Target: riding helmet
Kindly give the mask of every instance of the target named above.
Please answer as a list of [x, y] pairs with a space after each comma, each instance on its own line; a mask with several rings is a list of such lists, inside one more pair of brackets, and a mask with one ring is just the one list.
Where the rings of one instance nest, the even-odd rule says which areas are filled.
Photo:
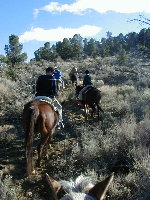
[[53, 67], [49, 67], [46, 69], [46, 73], [50, 72], [54, 72], [54, 68]]
[[87, 70], [86, 69], [85, 74], [89, 74], [89, 70]]

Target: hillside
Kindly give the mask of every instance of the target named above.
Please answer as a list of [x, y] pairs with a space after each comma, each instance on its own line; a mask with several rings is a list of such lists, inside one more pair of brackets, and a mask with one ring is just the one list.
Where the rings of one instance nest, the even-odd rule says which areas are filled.
[[[49, 63], [44, 61], [38, 62], [30, 62], [29, 64], [19, 65], [14, 68], [4, 66], [0, 66], [0, 71], [1, 75], [0, 80], [0, 109], [1, 107], [0, 116], [0, 199], [6, 200], [10, 199], [17, 200], [25, 200], [29, 199], [40, 200], [44, 200], [48, 199], [48, 190], [45, 178], [45, 172], [58, 180], [62, 179], [67, 180], [76, 177], [81, 174], [89, 175], [92, 174], [96, 175], [101, 180], [113, 171], [115, 172], [115, 177], [112, 186], [110, 187], [108, 199], [125, 200], [146, 200], [150, 199], [150, 195], [149, 191], [150, 185], [149, 177], [150, 169], [150, 154], [149, 156], [150, 129], [150, 59], [132, 53], [128, 55], [129, 61], [127, 65], [119, 65], [116, 57], [106, 57], [104, 58], [98, 57], [94, 59], [89, 58], [82, 61], [68, 61], [66, 62], [58, 61], [54, 63]], [[63, 102], [63, 115], [65, 127], [63, 130], [56, 130], [49, 152], [49, 160], [42, 160], [42, 167], [37, 169], [36, 173], [31, 179], [25, 178], [25, 162], [24, 133], [21, 122], [22, 112], [25, 103], [29, 102], [34, 97], [35, 93], [34, 88], [38, 76], [44, 74], [46, 66], [56, 66], [61, 69], [65, 83], [65, 88], [60, 94], [58, 98], [60, 102]], [[82, 107], [76, 106], [75, 87], [70, 84], [68, 74], [73, 66], [77, 67], [79, 72], [80, 81], [82, 81], [85, 69], [89, 69], [92, 76], [93, 82], [95, 87], [101, 90], [102, 96], [102, 106], [104, 113], [102, 114], [103, 122], [97, 122], [96, 117], [85, 122]], [[34, 150], [34, 158], [36, 161], [37, 155], [36, 147], [39, 138], [39, 134], [35, 135]]]

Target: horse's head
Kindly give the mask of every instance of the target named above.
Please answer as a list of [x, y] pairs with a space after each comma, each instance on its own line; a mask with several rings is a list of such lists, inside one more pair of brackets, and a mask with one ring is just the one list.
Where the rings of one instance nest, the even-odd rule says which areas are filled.
[[54, 200], [59, 200], [57, 199], [64, 200], [74, 200], [78, 199], [83, 200], [103, 200], [107, 191], [109, 186], [111, 183], [113, 179], [114, 173], [112, 173], [112, 174], [102, 181], [101, 182], [97, 182], [94, 177], [88, 177], [80, 176], [74, 181], [61, 181], [59, 182], [53, 179], [47, 174], [46, 175], [46, 179], [48, 183], [51, 195], [51, 199]]

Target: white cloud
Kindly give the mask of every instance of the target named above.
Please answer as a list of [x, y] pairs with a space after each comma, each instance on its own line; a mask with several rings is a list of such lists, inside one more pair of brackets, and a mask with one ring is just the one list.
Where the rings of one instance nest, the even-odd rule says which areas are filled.
[[34, 9], [33, 15], [35, 19], [38, 15], [39, 11], [39, 10], [40, 9]]
[[83, 37], [93, 37], [97, 35], [101, 30], [103, 28], [96, 26], [85, 25], [78, 28], [67, 28], [59, 27], [56, 29], [44, 30], [46, 29], [40, 28], [33, 28], [29, 31], [27, 31], [24, 33], [19, 37], [19, 41], [22, 43], [35, 40], [40, 41], [52, 41], [54, 42], [61, 41], [65, 38], [72, 38], [75, 34], [79, 34]]
[[69, 4], [61, 4], [57, 2], [51, 2], [47, 5], [37, 10], [39, 11], [41, 10], [55, 13], [56, 12], [62, 12], [66, 11], [72, 13], [78, 14], [82, 14], [90, 9], [92, 9], [100, 13], [104, 13], [111, 10], [112, 11], [123, 13], [130, 13], [141, 12], [145, 12], [149, 13], [150, 11], [149, 0], [139, 0], [141, 1], [133, 0], [128, 0], [124, 1], [118, 0], [76, 0], [75, 3]]

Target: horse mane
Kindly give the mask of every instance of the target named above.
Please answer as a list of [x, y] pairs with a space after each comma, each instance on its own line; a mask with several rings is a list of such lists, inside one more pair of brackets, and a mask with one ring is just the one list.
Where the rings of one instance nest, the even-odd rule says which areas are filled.
[[94, 176], [85, 176], [81, 175], [77, 177], [74, 181], [72, 179], [68, 180], [70, 181], [60, 180], [61, 186], [62, 184], [64, 188], [67, 193], [74, 192], [82, 192], [86, 190], [87, 188], [92, 187], [94, 186], [96, 182], [95, 180], [96, 180]]

